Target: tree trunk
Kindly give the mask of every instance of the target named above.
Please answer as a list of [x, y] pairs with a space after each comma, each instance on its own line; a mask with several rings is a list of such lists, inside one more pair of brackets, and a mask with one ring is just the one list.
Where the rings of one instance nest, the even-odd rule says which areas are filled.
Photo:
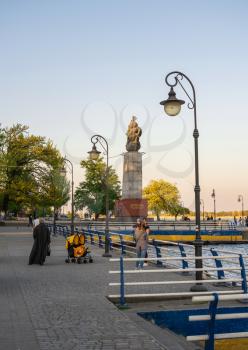
[[56, 230], [56, 209], [54, 206], [54, 211], [53, 215], [54, 213], [53, 218], [53, 232], [55, 236]]
[[9, 200], [9, 196], [6, 192], [3, 197], [3, 210], [5, 214], [5, 218], [6, 218], [8, 213]]

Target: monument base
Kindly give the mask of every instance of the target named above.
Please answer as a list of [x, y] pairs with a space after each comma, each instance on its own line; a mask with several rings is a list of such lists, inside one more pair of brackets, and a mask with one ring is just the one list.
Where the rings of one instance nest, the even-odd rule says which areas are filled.
[[132, 222], [136, 221], [139, 218], [143, 218], [147, 217], [148, 213], [148, 209], [147, 200], [143, 199], [120, 199], [115, 202], [115, 215], [116, 221], [127, 222], [129, 221]]

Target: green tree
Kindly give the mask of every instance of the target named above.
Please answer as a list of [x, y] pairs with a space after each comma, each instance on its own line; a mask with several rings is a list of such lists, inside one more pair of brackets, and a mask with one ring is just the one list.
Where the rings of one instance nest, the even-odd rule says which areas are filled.
[[180, 203], [176, 202], [171, 204], [168, 210], [169, 214], [173, 215], [175, 216], [175, 220], [177, 220], [178, 215], [183, 215], [187, 214], [187, 216], [190, 212], [191, 211], [187, 208], [183, 207]]
[[105, 204], [106, 202], [106, 186], [108, 186], [109, 198], [109, 208], [111, 211], [114, 207], [115, 200], [120, 197], [120, 183], [117, 175], [114, 169], [109, 165], [108, 172], [108, 177], [106, 180], [106, 165], [101, 157], [97, 161], [90, 160], [85, 160], [81, 161], [81, 165], [85, 172], [85, 180], [79, 184], [75, 192], [75, 205], [76, 209], [82, 209], [86, 208], [92, 216], [94, 213], [96, 221], [100, 214], [105, 214], [106, 208]]
[[49, 173], [44, 174], [42, 178], [42, 183], [40, 187], [39, 200], [41, 206], [44, 207], [50, 207], [50, 206], [54, 207], [54, 213], [69, 200], [70, 187], [70, 183], [65, 176], [60, 173], [60, 169], [51, 169]]
[[176, 186], [164, 180], [160, 179], [161, 180], [152, 180], [143, 190], [143, 194], [144, 198], [148, 200], [148, 208], [153, 211], [156, 215], [158, 220], [160, 220], [160, 215], [162, 211], [169, 213], [172, 208], [176, 208], [179, 204], [180, 197], [179, 192]]
[[1, 202], [0, 207], [7, 213], [9, 209], [14, 207], [17, 213], [22, 207], [35, 208], [39, 206], [42, 200], [41, 195], [43, 190], [42, 187], [44, 183], [43, 179], [45, 174], [49, 173], [53, 169], [60, 169], [63, 163], [63, 160], [59, 152], [50, 140], [46, 140], [45, 137], [33, 135], [29, 133], [29, 129], [26, 125], [16, 124], [9, 128], [0, 128], [0, 182]]

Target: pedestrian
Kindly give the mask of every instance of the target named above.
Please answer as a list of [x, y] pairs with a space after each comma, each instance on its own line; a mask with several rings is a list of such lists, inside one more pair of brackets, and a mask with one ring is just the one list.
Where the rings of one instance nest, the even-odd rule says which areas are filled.
[[248, 228], [248, 215], [245, 220], [245, 223]]
[[241, 216], [238, 221], [238, 226], [243, 226], [243, 220]]
[[237, 226], [237, 220], [235, 215], [233, 220], [235, 225]]
[[[136, 244], [136, 248], [137, 258], [145, 258], [147, 250], [148, 240], [147, 233], [145, 229], [144, 224], [142, 220], [138, 219], [137, 222], [137, 224], [135, 228], [134, 236]], [[136, 263], [136, 268], [143, 268], [144, 262], [144, 260], [137, 260]]]
[[38, 264], [43, 265], [45, 261], [47, 255], [49, 254], [50, 250], [50, 232], [46, 225], [45, 224], [43, 219], [40, 219], [40, 223], [33, 229], [33, 235], [34, 241], [32, 249], [29, 258], [29, 265], [36, 264]]
[[[144, 218], [143, 221], [144, 228], [146, 232], [147, 236], [147, 243], [149, 240], [150, 228], [149, 226], [146, 218]], [[145, 260], [144, 261], [144, 265], [142, 266], [148, 266], [148, 264], [147, 260]], [[146, 254], [145, 258], [147, 259], [148, 257], [148, 250], [146, 250]]]
[[28, 219], [28, 227], [32, 226], [30, 227], [32, 227], [33, 225], [33, 221], [32, 214], [29, 214]]

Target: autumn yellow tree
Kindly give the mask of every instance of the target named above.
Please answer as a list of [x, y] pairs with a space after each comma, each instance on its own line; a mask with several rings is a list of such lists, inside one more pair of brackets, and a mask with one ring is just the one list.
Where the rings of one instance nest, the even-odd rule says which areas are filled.
[[176, 186], [162, 179], [157, 180], [152, 180], [143, 190], [143, 194], [144, 198], [148, 200], [148, 208], [156, 214], [158, 220], [160, 220], [160, 213], [163, 211], [170, 213], [175, 206], [180, 205], [180, 196], [179, 191]]

